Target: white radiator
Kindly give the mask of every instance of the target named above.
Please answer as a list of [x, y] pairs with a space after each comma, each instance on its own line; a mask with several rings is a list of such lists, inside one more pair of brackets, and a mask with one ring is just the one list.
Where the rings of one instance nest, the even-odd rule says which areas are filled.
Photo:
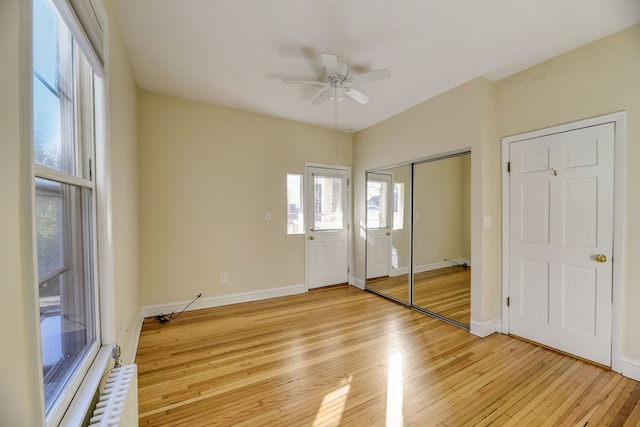
[[103, 391], [95, 408], [89, 426], [109, 427], [114, 426], [123, 427], [138, 426], [137, 364], [131, 364], [112, 369], [110, 373]]

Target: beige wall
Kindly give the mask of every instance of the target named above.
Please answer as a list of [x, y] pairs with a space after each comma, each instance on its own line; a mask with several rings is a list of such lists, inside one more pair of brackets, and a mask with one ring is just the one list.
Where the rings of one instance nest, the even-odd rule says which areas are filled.
[[113, 269], [115, 308], [115, 339], [121, 346], [123, 356], [134, 352], [136, 350], [128, 347], [132, 344], [132, 333], [139, 316], [138, 279], [138, 227], [137, 158], [137, 111], [136, 104], [137, 90], [135, 81], [122, 39], [115, 13], [110, 0], [104, 2], [109, 19], [109, 76], [108, 80], [110, 101], [109, 118], [110, 150], [112, 170], [111, 176]]
[[[31, 120], [29, 110], [30, 93], [22, 93], [30, 87], [31, 67], [28, 62], [30, 46], [25, 37], [29, 30], [18, 25], [30, 21], [29, 3], [17, 0], [3, 0], [0, 4], [0, 128], [0, 192], [2, 199], [0, 206], [0, 269], [2, 276], [0, 287], [0, 298], [6, 302], [3, 312], [10, 325], [0, 328], [0, 394], [0, 426], [31, 426], [44, 425], [41, 378], [41, 365], [39, 359], [39, 343], [35, 332], [39, 326], [31, 237], [32, 211]], [[115, 329], [119, 340], [129, 341], [139, 310], [137, 299], [136, 246], [137, 225], [136, 204], [136, 175], [135, 86], [117, 29], [110, 39], [111, 75], [109, 79], [112, 121], [110, 128], [113, 140], [111, 150], [114, 173], [112, 177], [113, 207], [112, 237], [115, 251], [113, 276], [116, 280], [114, 311], [117, 317]], [[25, 9], [21, 19], [21, 8]]]
[[471, 155], [467, 155], [460, 158], [462, 162], [461, 169], [461, 213], [462, 216], [461, 221], [461, 258], [468, 260], [471, 258]]
[[496, 86], [496, 106], [498, 135], [502, 137], [623, 110], [627, 112], [626, 235], [624, 255], [624, 271], [623, 355], [640, 361], [640, 312], [637, 308], [640, 297], [640, 265], [637, 261], [640, 257], [640, 188], [640, 170], [635, 164], [640, 158], [640, 24], [577, 49], [498, 82]]
[[[414, 266], [417, 268], [443, 262], [444, 258], [454, 260], [465, 258], [463, 254], [470, 254], [470, 240], [463, 247], [463, 230], [470, 230], [470, 224], [465, 226], [463, 219], [469, 220], [471, 215], [463, 213], [463, 206], [470, 208], [470, 191], [464, 191], [463, 177], [470, 175], [463, 170], [463, 165], [469, 167], [468, 156], [461, 156], [433, 161], [414, 165], [414, 219]], [[463, 198], [464, 194], [469, 200], [466, 204]]]
[[[335, 131], [255, 114], [142, 91], [138, 97], [139, 161], [140, 275], [141, 304], [145, 306], [187, 300], [200, 293], [207, 297], [261, 290], [305, 283], [304, 235], [286, 235], [286, 173], [304, 173], [305, 162], [351, 165], [351, 135], [341, 135], [339, 159]], [[228, 283], [220, 284], [220, 273], [228, 273]], [[272, 221], [265, 221], [265, 212], [272, 212]]]
[[28, 44], [21, 45], [21, 31], [29, 31], [20, 27], [21, 15], [27, 17], [31, 14], [27, 3], [17, 0], [0, 1], [0, 94], [0, 187], [0, 269], [2, 273], [0, 287], [0, 299], [4, 300], [3, 315], [7, 321], [0, 330], [0, 425], [14, 426], [23, 425], [35, 426], [43, 424], [43, 404], [38, 403], [42, 398], [38, 345], [33, 332], [38, 326], [31, 246], [31, 168], [30, 151], [25, 149], [31, 138], [28, 129], [30, 121], [28, 105], [21, 101], [30, 95], [21, 91], [29, 83], [24, 81], [25, 76], [30, 77], [30, 63], [26, 63]]
[[[381, 123], [359, 132], [354, 137], [354, 210], [355, 223], [363, 223], [365, 211], [364, 200], [364, 171], [471, 148], [471, 255], [472, 265], [472, 319], [479, 322], [498, 317], [500, 312], [500, 267], [495, 258], [494, 242], [499, 242], [500, 230], [498, 226], [482, 228], [482, 216], [500, 217], [499, 191], [495, 191], [496, 177], [498, 181], [501, 173], [487, 170], [495, 165], [499, 169], [499, 159], [493, 159], [500, 151], [495, 139], [494, 102], [493, 83], [483, 78], [477, 78], [408, 110]], [[355, 236], [355, 276], [361, 281], [364, 277], [364, 239]]]

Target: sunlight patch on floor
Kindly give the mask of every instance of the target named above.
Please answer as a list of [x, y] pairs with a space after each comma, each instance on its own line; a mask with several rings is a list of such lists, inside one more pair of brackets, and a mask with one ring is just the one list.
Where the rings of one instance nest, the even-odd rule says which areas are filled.
[[387, 395], [386, 420], [386, 427], [398, 427], [403, 426], [403, 378], [402, 353], [394, 353], [389, 357], [388, 364]]
[[313, 423], [313, 427], [328, 427], [339, 426], [341, 421], [348, 397], [349, 392], [351, 387], [352, 375], [349, 375], [344, 385], [332, 392], [325, 395]]

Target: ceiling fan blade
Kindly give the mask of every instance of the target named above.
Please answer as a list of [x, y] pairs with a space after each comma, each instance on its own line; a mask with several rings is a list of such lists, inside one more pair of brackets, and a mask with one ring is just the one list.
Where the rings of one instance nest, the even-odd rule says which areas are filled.
[[381, 69], [357, 75], [348, 79], [347, 84], [354, 85], [366, 82], [375, 81], [385, 79], [390, 77], [390, 69]]
[[321, 58], [326, 70], [327, 75], [329, 75], [338, 74], [339, 68], [337, 59], [335, 55], [331, 54], [321, 54]]
[[322, 103], [329, 97], [330, 93], [330, 89], [327, 89], [321, 93], [312, 101], [312, 105], [318, 105]]
[[292, 84], [300, 84], [316, 86], [329, 86], [328, 82], [309, 80], [288, 79], [283, 79], [284, 84], [285, 83]]
[[351, 88], [347, 88], [346, 90], [345, 88], [345, 94], [357, 102], [364, 104], [368, 103], [370, 101], [370, 97], [367, 95], [355, 89]]

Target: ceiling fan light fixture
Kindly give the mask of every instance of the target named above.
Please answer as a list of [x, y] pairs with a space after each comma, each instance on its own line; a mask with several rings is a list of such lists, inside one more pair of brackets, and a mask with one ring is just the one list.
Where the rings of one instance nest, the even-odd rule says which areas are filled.
[[340, 102], [345, 99], [346, 93], [345, 95], [345, 90], [346, 89], [337, 87], [332, 90], [331, 89], [328, 99], [333, 102]]

